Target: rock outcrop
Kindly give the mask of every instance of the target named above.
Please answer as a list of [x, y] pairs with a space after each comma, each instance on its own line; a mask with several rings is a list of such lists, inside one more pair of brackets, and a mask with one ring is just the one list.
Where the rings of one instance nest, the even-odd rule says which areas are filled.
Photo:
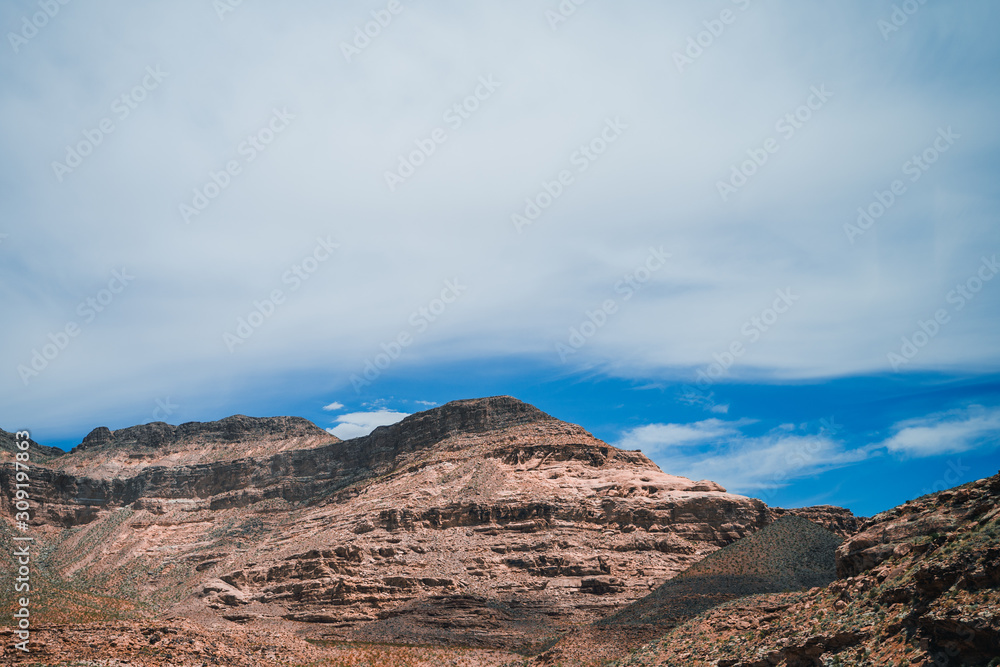
[[846, 539], [836, 551], [837, 582], [807, 592], [745, 598], [712, 609], [633, 653], [622, 665], [678, 664], [719, 667], [763, 667], [767, 665], [806, 667], [817, 665], [995, 665], [1000, 654], [1000, 474], [912, 501], [864, 521], [860, 533]]
[[863, 522], [858, 531], [843, 543], [837, 553], [838, 574], [842, 577], [855, 576], [880, 564], [891, 557], [912, 550], [929, 549], [935, 541], [941, 542], [971, 523], [995, 514], [1000, 496], [1000, 478], [994, 478], [912, 500]]
[[864, 517], [858, 517], [848, 510], [840, 507], [829, 505], [822, 505], [795, 509], [773, 508], [774, 515], [779, 518], [786, 515], [798, 516], [818, 525], [843, 538], [857, 534]]

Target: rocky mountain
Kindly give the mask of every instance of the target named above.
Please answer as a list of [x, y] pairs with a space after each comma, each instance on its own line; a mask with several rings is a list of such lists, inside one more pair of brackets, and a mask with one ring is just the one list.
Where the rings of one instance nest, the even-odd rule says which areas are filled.
[[[844, 535], [857, 528], [857, 519], [846, 510], [828, 507], [781, 511], [708, 482], [665, 474], [641, 452], [620, 450], [509, 396], [453, 402], [344, 442], [302, 419], [233, 417], [209, 424], [152, 424], [120, 430], [96, 429], [72, 452], [32, 469], [32, 489], [39, 506], [31, 528], [39, 546], [38, 579], [42, 599], [62, 602], [39, 613], [64, 622], [118, 618], [183, 618], [211, 631], [241, 626], [320, 641], [353, 640], [511, 649], [530, 652], [543, 649], [567, 628], [604, 618], [714, 552], [791, 514], [811, 518]], [[12, 465], [0, 463], [0, 484], [11, 485]], [[0, 509], [10, 517], [9, 497], [1, 497]], [[10, 540], [9, 524], [3, 523], [0, 541]], [[11, 588], [0, 580], [0, 596]]]
[[942, 665], [994, 667], [1000, 663], [1000, 474], [956, 488], [917, 499], [868, 519], [857, 534], [846, 539], [836, 552], [837, 581], [805, 592], [747, 597], [717, 607], [682, 625], [623, 660], [620, 665], [681, 665], [723, 667], [807, 666], [822, 665], [922, 666]]

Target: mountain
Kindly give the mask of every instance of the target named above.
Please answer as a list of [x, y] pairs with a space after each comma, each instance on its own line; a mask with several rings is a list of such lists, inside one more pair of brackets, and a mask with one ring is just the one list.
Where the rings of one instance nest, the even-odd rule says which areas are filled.
[[[540, 650], [569, 627], [602, 619], [712, 553], [789, 515], [809, 516], [846, 535], [857, 527], [857, 518], [841, 508], [772, 509], [759, 500], [728, 493], [718, 484], [665, 474], [641, 452], [620, 450], [515, 398], [502, 396], [453, 402], [342, 442], [305, 420], [288, 417], [261, 419], [237, 416], [206, 424], [152, 424], [114, 431], [98, 428], [71, 452], [32, 469], [32, 493], [40, 505], [31, 526], [39, 547], [38, 582], [44, 589], [38, 619], [87, 620], [182, 618], [206, 628], [243, 627], [324, 641], [345, 640]], [[0, 485], [12, 484], [13, 466], [0, 463]], [[0, 495], [0, 508], [10, 517], [9, 497]], [[9, 524], [3, 523], [0, 542], [10, 539]]]
[[747, 597], [719, 606], [683, 624], [623, 660], [619, 665], [709, 665], [716, 667], [843, 665], [995, 666], [1000, 664], [1000, 474], [992, 477], [913, 500], [865, 521], [859, 532], [845, 540], [836, 550], [837, 580], [827, 586], [803, 592]]

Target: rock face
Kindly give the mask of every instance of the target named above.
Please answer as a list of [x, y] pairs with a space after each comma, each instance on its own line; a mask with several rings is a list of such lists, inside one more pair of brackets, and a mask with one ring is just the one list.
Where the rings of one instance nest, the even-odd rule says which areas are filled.
[[826, 505], [794, 509], [772, 508], [776, 517], [790, 516], [797, 516], [808, 520], [843, 538], [849, 537], [857, 533], [863, 519], [840, 507]]
[[769, 664], [796, 667], [837, 664], [896, 665], [993, 665], [1000, 654], [1000, 474], [956, 488], [914, 500], [863, 522], [861, 532], [845, 540], [836, 552], [837, 582], [808, 592], [748, 598], [719, 606], [640, 649], [621, 665], [687, 664], [726, 667], [762, 667]]
[[[33, 493], [42, 504], [34, 527], [44, 545], [52, 585], [94, 583], [104, 593], [150, 605], [154, 610], [217, 623], [266, 627], [311, 637], [520, 648], [541, 644], [560, 626], [596, 620], [640, 597], [705, 556], [772, 523], [780, 513], [760, 501], [726, 492], [719, 485], [665, 474], [642, 453], [620, 450], [511, 397], [455, 401], [352, 440], [339, 441], [308, 422], [293, 418], [254, 419], [239, 416], [209, 424], [153, 424], [115, 431], [96, 429], [73, 452], [33, 471]], [[848, 527], [853, 517], [846, 510], [805, 508], [831, 522]], [[2, 465], [0, 483], [8, 484], [12, 468]]]
[[941, 492], [910, 501], [865, 521], [857, 532], [843, 543], [837, 553], [838, 576], [845, 577], [855, 576], [880, 564], [891, 557], [911, 549], [920, 550], [919, 544], [930, 544], [925, 538], [939, 541], [983, 517], [995, 512], [1000, 496], [1000, 479], [994, 477], [977, 483]]

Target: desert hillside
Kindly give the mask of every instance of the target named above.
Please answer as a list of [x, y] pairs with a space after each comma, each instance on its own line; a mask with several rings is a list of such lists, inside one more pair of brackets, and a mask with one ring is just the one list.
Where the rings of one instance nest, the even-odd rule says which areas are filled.
[[785, 665], [792, 667], [819, 665], [921, 666], [944, 665], [994, 667], [1000, 660], [1000, 474], [986, 479], [911, 501], [867, 520], [858, 533], [846, 540], [836, 551], [837, 582], [804, 592], [752, 596], [721, 605], [673, 630], [619, 663], [621, 667], [645, 665], [689, 665], [693, 667], [756, 667], [760, 665]]

